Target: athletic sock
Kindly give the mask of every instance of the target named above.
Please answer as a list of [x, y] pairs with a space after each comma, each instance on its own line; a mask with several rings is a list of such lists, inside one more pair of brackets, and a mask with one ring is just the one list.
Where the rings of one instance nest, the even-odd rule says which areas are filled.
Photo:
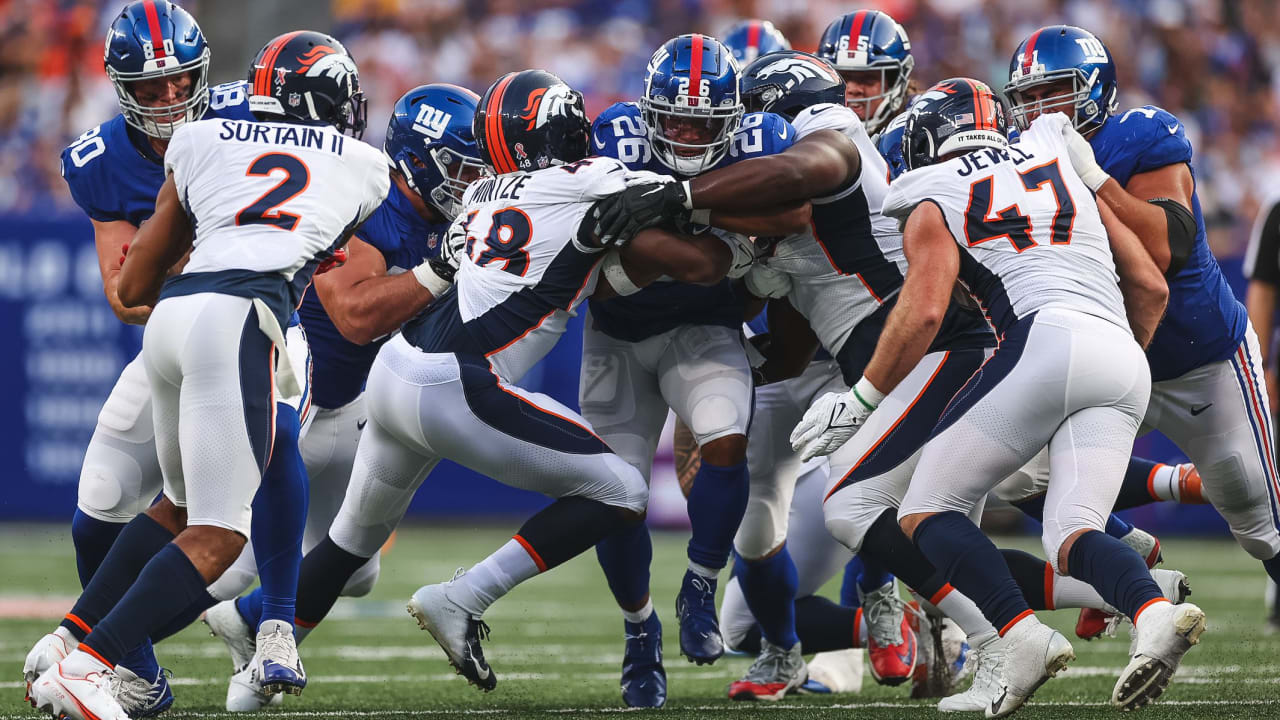
[[[871, 554], [862, 558], [863, 570], [857, 581], [859, 596], [875, 590], [893, 581], [894, 577], [884, 563], [879, 560], [875, 554]], [[919, 554], [897, 527], [896, 519], [892, 519], [894, 530], [906, 546], [911, 548], [913, 555]], [[896, 511], [887, 509], [886, 514], [893, 515]]]
[[651, 598], [647, 598], [642, 606], [637, 611], [631, 611], [623, 610], [622, 613], [626, 622], [634, 624], [642, 624], [652, 615], [654, 610]]
[[81, 587], [85, 588], [127, 523], [103, 521], [86, 514], [77, 508], [73, 516], [71, 527], [73, 544], [76, 554], [76, 561]]
[[[1267, 560], [1263, 561], [1264, 568], [1273, 582], [1280, 584], [1280, 554], [1279, 554]], [[1280, 602], [1277, 602], [1277, 606], [1280, 606]]]
[[955, 511], [948, 511], [928, 517], [917, 526], [914, 539], [916, 545], [949, 582], [971, 599], [1002, 634], [1018, 620], [1032, 613], [1000, 552], [965, 515]]
[[251, 537], [262, 589], [262, 605], [259, 621], [279, 620], [292, 624], [295, 618], [295, 608], [301, 558], [301, 545], [308, 504], [308, 479], [298, 447], [300, 420], [298, 412], [286, 403], [277, 403], [275, 440], [270, 462], [264, 473], [261, 485], [254, 499]]
[[795, 613], [796, 633], [805, 654], [861, 647], [865, 646], [865, 627], [859, 628], [861, 608], [852, 608], [837, 604], [821, 596], [814, 595], [795, 600]]
[[1113, 514], [1110, 514], [1105, 524], [1104, 531], [1110, 536], [1117, 539], [1121, 539], [1133, 531], [1133, 526], [1122, 519]]
[[474, 617], [480, 617], [490, 605], [517, 585], [539, 574], [543, 570], [528, 548], [517, 539], [512, 539], [492, 554], [471, 568], [448, 587], [447, 597]]
[[840, 594], [840, 604], [849, 607], [858, 607], [862, 604], [858, 587], [858, 579], [863, 569], [863, 563], [860, 555], [855, 554], [845, 566], [843, 573]]
[[1029, 553], [1014, 549], [1001, 549], [1001, 553], [1011, 574], [1027, 603], [1034, 610], [1055, 610], [1054, 581], [1056, 575], [1049, 563]]
[[234, 599], [234, 605], [240, 616], [250, 628], [256, 628], [263, 619], [263, 592], [260, 586], [248, 594]]
[[202, 613], [209, 609], [219, 601], [206, 591], [181, 612], [164, 625], [153, 632], [150, 640], [154, 643], [158, 643], [167, 638], [186, 628], [199, 619]]
[[368, 559], [348, 552], [338, 547], [328, 535], [305, 555], [300, 568], [297, 596], [295, 631], [311, 630], [322, 621], [338, 598], [343, 588], [350, 578]]
[[[108, 614], [130, 588], [150, 559], [174, 539], [174, 535], [150, 517], [144, 514], [136, 517], [123, 528], [70, 612], [60, 624], [81, 641], [97, 623]], [[149, 633], [143, 635], [142, 639], [149, 637]], [[142, 645], [140, 640], [134, 645]]]
[[709, 464], [704, 459], [695, 475], [687, 504], [692, 533], [688, 546], [689, 567], [705, 577], [705, 570], [717, 571], [723, 569], [727, 563], [738, 528], [745, 513], [749, 494], [749, 476], [746, 462], [727, 467]]
[[977, 636], [989, 633], [996, 634], [996, 629], [977, 606], [974, 601], [955, 588], [948, 582], [936, 593], [928, 599], [937, 609], [956, 623], [967, 636]]
[[1086, 582], [1095, 588], [1103, 600], [1132, 619], [1146, 603], [1154, 599], [1163, 599], [1163, 594], [1157, 583], [1153, 580], [1143, 558], [1122, 542], [1102, 532], [1090, 531], [1079, 536], [1073, 543], [1067, 559], [1070, 576]]
[[1160, 483], [1155, 482], [1161, 478], [1166, 478], [1172, 473], [1176, 473], [1175, 467], [1137, 457], [1131, 457], [1126, 469], [1114, 508], [1117, 511], [1145, 505], [1158, 501], [1175, 499], [1161, 496], [1156, 489], [1157, 484], [1167, 487], [1167, 481]]
[[652, 560], [652, 543], [648, 528], [643, 521], [607, 536], [596, 545], [597, 558], [606, 578], [609, 587], [618, 605], [623, 608], [636, 607], [643, 603], [650, 590], [650, 567]]
[[1046, 495], [1044, 492], [1023, 500], [1012, 501], [1011, 504], [1026, 515], [1038, 522], [1042, 522], [1043, 515], [1043, 511]]
[[114, 667], [130, 648], [138, 646], [158, 628], [182, 611], [206, 591], [208, 583], [186, 555], [177, 545], [169, 543], [156, 553], [141, 571], [136, 580], [112, 610], [96, 624], [81, 646], [90, 648], [103, 662]]
[[738, 579], [748, 607], [757, 621], [765, 640], [783, 649], [791, 649], [799, 640], [796, 629], [795, 598], [799, 582], [797, 569], [784, 544], [776, 553], [764, 559], [744, 562]]

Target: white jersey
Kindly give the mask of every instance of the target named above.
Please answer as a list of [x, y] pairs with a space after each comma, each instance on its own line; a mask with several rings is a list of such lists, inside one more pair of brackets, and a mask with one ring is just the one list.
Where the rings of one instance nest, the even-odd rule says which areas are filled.
[[384, 155], [366, 143], [343, 135], [331, 127], [287, 123], [210, 119], [183, 125], [174, 133], [165, 156], [165, 171], [173, 174], [178, 195], [196, 227], [193, 250], [174, 289], [181, 285], [181, 294], [240, 288], [228, 293], [242, 295], [247, 281], [262, 287], [275, 282], [295, 308], [318, 263], [383, 202], [389, 189], [389, 167]]
[[455, 277], [455, 290], [404, 327], [405, 338], [424, 351], [482, 354], [505, 382], [516, 382], [553, 347], [580, 303], [596, 288], [602, 250], [580, 244], [577, 233], [592, 202], [625, 189], [629, 181], [662, 179], [652, 173], [631, 171], [618, 159], [601, 157], [531, 172], [511, 173], [479, 180], [469, 186], [463, 198], [464, 209], [455, 222], [466, 234], [466, 249]]
[[766, 265], [791, 276], [792, 288], [787, 300], [806, 317], [824, 347], [833, 354], [839, 353], [856, 326], [875, 312], [901, 288], [906, 265], [897, 221], [883, 216], [880, 211], [888, 186], [888, 169], [856, 114], [845, 106], [822, 103], [800, 112], [792, 122], [800, 139], [821, 130], [837, 130], [853, 140], [861, 157], [861, 172], [855, 183], [831, 196], [812, 200], [812, 224], [805, 232], [789, 236], [778, 242]]
[[884, 214], [905, 220], [922, 201], [937, 204], [960, 250], [960, 278], [981, 305], [998, 334], [1040, 309], [1060, 308], [1094, 315], [1129, 330], [1109, 241], [1093, 196], [1072, 168], [1061, 131], [1067, 116], [1057, 113], [1039, 117], [1007, 150], [983, 149], [934, 165], [904, 173], [892, 184], [884, 205]]

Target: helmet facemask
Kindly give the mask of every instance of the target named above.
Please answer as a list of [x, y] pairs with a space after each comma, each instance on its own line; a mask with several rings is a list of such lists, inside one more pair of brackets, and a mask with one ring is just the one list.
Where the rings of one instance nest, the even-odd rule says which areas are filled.
[[[119, 71], [108, 64], [105, 69], [117, 95], [122, 114], [128, 124], [148, 136], [159, 139], [169, 139], [180, 125], [198, 120], [203, 116], [209, 102], [208, 84], [209, 52], [206, 48], [199, 58], [186, 63], [164, 62], [175, 58], [171, 56], [151, 61], [161, 67], [132, 73]], [[138, 82], [162, 79], [166, 81], [177, 76], [189, 76], [191, 80], [188, 97], [175, 103], [155, 106], [145, 105], [137, 98], [135, 87]]]
[[[879, 72], [881, 93], [857, 98], [846, 98], [845, 105], [856, 112], [861, 105], [862, 110], [859, 114], [868, 133], [872, 135], [878, 132], [901, 111], [906, 100], [909, 83], [909, 78], [914, 66], [914, 57], [908, 56], [905, 61], [867, 67], [849, 68], [837, 68], [843, 78], [848, 73], [864, 73]], [[882, 100], [873, 112], [872, 106], [878, 100]]]
[[[1098, 107], [1097, 101], [1093, 99], [1093, 79], [1085, 77], [1084, 72], [1076, 67], [1060, 70], [1016, 77], [1006, 85], [1006, 94], [1009, 99], [1012, 118], [1020, 129], [1026, 130], [1034, 118], [1044, 114], [1060, 112], [1071, 118], [1073, 126], [1078, 130], [1095, 122], [1105, 109]], [[1044, 97], [1039, 100], [1024, 100], [1022, 94], [1026, 90], [1067, 80], [1071, 82], [1072, 90], [1068, 93]]]
[[[678, 95], [674, 104], [660, 94], [641, 98], [639, 104], [647, 127], [652, 148], [658, 159], [669, 168], [682, 176], [691, 177], [711, 169], [724, 157], [740, 124], [744, 109], [735, 91], [732, 104], [702, 107], [682, 107], [682, 100], [688, 96]], [[685, 142], [667, 137], [668, 123], [673, 122], [702, 124], [711, 138], [706, 142]]]

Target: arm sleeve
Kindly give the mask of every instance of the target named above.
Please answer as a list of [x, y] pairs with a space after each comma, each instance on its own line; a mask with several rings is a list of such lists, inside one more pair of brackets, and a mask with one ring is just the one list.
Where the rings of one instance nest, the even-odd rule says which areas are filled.
[[1262, 208], [1254, 224], [1244, 263], [1244, 273], [1248, 278], [1280, 286], [1280, 196], [1274, 196]]

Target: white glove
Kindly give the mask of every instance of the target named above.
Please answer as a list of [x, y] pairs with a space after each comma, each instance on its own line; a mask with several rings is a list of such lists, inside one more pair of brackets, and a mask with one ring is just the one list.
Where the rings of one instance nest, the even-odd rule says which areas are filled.
[[464, 216], [460, 215], [448, 228], [440, 250], [439, 259], [452, 267], [455, 271], [459, 268], [462, 256], [465, 252], [466, 236]]
[[753, 264], [744, 277], [744, 281], [748, 291], [753, 295], [759, 298], [782, 298], [789, 294], [792, 288], [792, 282], [789, 275], [759, 262]]
[[431, 259], [424, 261], [410, 271], [420, 285], [429, 291], [433, 297], [438, 298], [442, 295], [452, 286], [454, 279], [454, 269], [441, 259]]
[[842, 393], [827, 393], [817, 400], [806, 412], [791, 434], [790, 439], [793, 450], [800, 452], [802, 462], [817, 456], [828, 455], [843, 446], [857, 431], [876, 408], [883, 397], [864, 377], [850, 391]]
[[712, 232], [728, 246], [732, 254], [731, 265], [726, 277], [732, 279], [742, 278], [753, 266], [756, 255], [756, 249], [752, 239], [742, 234], [713, 228]]
[[1063, 122], [1062, 127], [1062, 134], [1066, 143], [1071, 164], [1086, 186], [1095, 193], [1111, 177], [1099, 165], [1096, 160], [1091, 145], [1073, 126], [1072, 122]]

